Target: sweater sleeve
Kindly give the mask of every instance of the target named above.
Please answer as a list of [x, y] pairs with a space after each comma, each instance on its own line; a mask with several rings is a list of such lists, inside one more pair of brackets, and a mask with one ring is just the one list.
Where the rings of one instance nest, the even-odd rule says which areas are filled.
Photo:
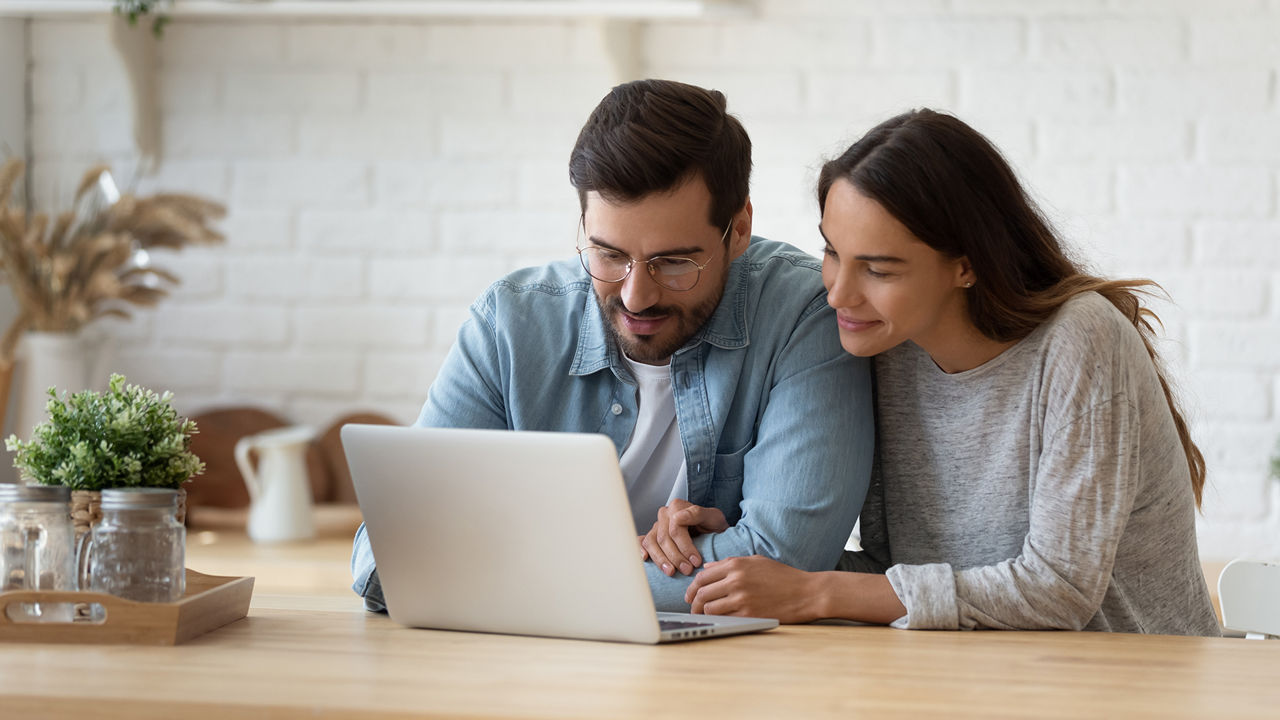
[[887, 570], [888, 579], [909, 613], [894, 626], [916, 629], [1083, 629], [1099, 609], [1108, 586], [1117, 548], [1136, 495], [1140, 438], [1138, 412], [1122, 392], [1081, 412], [1047, 437], [1032, 482], [1029, 529], [1019, 555], [996, 564], [957, 570], [948, 564], [896, 565]]

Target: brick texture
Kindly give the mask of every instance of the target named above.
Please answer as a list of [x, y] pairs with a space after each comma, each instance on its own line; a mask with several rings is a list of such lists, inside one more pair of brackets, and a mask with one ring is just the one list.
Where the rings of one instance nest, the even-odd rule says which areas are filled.
[[590, 20], [174, 21], [161, 42], [156, 92], [166, 159], [154, 174], [136, 178], [128, 80], [114, 54], [103, 19], [36, 19], [29, 36], [32, 197], [39, 208], [65, 207], [84, 168], [101, 161], [114, 164], [122, 185], [142, 191], [188, 191], [216, 197], [228, 205], [225, 246], [154, 258], [184, 279], [171, 298], [125, 322], [109, 320], [91, 330], [115, 342], [114, 364], [134, 381], [174, 388], [186, 413], [216, 405], [255, 404], [317, 426], [358, 408], [412, 421], [476, 294], [507, 269], [571, 256], [577, 199], [567, 183], [565, 163], [584, 116], [626, 68], [721, 88], [755, 140], [753, 199], [757, 232], [818, 252], [813, 185], [819, 166], [876, 122], [911, 107], [929, 106], [959, 113], [1000, 146], [1063, 233], [1097, 272], [1157, 279], [1172, 298], [1153, 302], [1169, 332], [1160, 345], [1210, 467], [1200, 531], [1204, 556], [1276, 557], [1280, 547], [1280, 484], [1267, 478], [1267, 458], [1280, 434], [1280, 45], [1280, 3], [1275, 0], [848, 0], [759, 0], [746, 17], [648, 22], [634, 28], [635, 58], [609, 55], [619, 37]]

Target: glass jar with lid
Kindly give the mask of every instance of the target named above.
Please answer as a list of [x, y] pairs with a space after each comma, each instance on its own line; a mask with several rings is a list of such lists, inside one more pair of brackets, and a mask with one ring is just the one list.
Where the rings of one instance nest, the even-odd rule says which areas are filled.
[[181, 598], [185, 591], [185, 528], [177, 520], [178, 490], [156, 488], [121, 488], [103, 490], [101, 496], [102, 519], [81, 538], [79, 569], [81, 589], [105, 593], [140, 602], [172, 602]]
[[[0, 483], [0, 591], [27, 590], [71, 591], [76, 590], [74, 533], [69, 510], [70, 491], [67, 487]], [[30, 621], [71, 621], [73, 607], [68, 603], [19, 603], [5, 610], [12, 619]]]

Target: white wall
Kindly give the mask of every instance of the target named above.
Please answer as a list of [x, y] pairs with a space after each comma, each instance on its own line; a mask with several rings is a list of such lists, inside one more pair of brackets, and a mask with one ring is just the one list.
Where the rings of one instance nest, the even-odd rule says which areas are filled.
[[[118, 368], [140, 383], [173, 388], [184, 411], [241, 402], [272, 407], [300, 421], [323, 423], [355, 407], [379, 408], [407, 421], [415, 414], [470, 300], [492, 279], [511, 268], [570, 254], [576, 206], [564, 166], [581, 121], [614, 81], [600, 28], [590, 21], [355, 23], [177, 21], [165, 32], [161, 75], [166, 164], [140, 188], [187, 189], [227, 200], [227, 246], [162, 259], [186, 280], [177, 295], [128, 324], [108, 326], [120, 343]], [[722, 88], [757, 144], [753, 190], [757, 232], [817, 251], [812, 187], [818, 165], [878, 120], [913, 105], [951, 109], [991, 136], [1017, 165], [1064, 230], [1101, 272], [1151, 277], [1167, 286], [1177, 305], [1159, 307], [1169, 330], [1167, 361], [1182, 383], [1211, 472], [1201, 531], [1206, 557], [1280, 556], [1280, 488], [1267, 478], [1267, 456], [1280, 434], [1280, 97], [1280, 0], [903, 0], [893, 1], [760, 0], [750, 19], [650, 23], [639, 32], [642, 72]], [[88, 163], [108, 159], [127, 176], [132, 166], [127, 91], [100, 22], [38, 21], [33, 31], [36, 196], [40, 203], [62, 202]]]
[[0, 158], [6, 158], [12, 155], [22, 155], [25, 147], [25, 131], [26, 45], [25, 22], [20, 19], [0, 19], [0, 98], [5, 99], [0, 104]]
[[[0, 19], [0, 164], [12, 156], [22, 157], [25, 153], [26, 141], [26, 67], [27, 51], [25, 22], [20, 19]], [[10, 324], [17, 315], [17, 304], [11, 293], [0, 291], [0, 332]], [[0, 425], [0, 435], [7, 437], [12, 417], [16, 413], [17, 391], [10, 396], [10, 408], [0, 408], [0, 414], [6, 419]], [[18, 188], [15, 197], [0, 199], [1, 204], [16, 198], [19, 203], [25, 200], [25, 194]], [[7, 480], [11, 472], [0, 468], [0, 481]], [[0, 458], [8, 459], [8, 452], [0, 452]]]

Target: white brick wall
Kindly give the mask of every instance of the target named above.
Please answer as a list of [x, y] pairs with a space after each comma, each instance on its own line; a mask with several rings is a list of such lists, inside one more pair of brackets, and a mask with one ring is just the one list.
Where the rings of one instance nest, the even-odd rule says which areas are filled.
[[[26, 23], [19, 19], [0, 19], [0, 97], [11, 98], [24, 97], [29, 83], [26, 69], [27, 49]], [[0, 102], [0, 155], [25, 153], [27, 139], [27, 109], [22, 102]], [[61, 75], [56, 82], [62, 87], [38, 91], [32, 86], [33, 100], [39, 100], [46, 107], [63, 103], [75, 108], [80, 92], [78, 74], [71, 72]], [[17, 303], [8, 293], [0, 292], [0, 326], [7, 327], [18, 315]], [[11, 392], [7, 417], [16, 414], [20, 392]], [[26, 202], [26, 192], [20, 187], [15, 195], [18, 202]]]
[[[166, 162], [139, 190], [190, 190], [227, 200], [226, 246], [155, 258], [185, 278], [173, 297], [126, 323], [105, 323], [94, 331], [115, 338], [117, 367], [138, 382], [174, 388], [186, 412], [218, 404], [253, 403], [317, 425], [354, 409], [377, 409], [412, 420], [476, 292], [509, 268], [569, 256], [577, 201], [567, 183], [565, 160], [584, 116], [615, 80], [607, 33], [594, 21], [179, 22], [165, 31], [159, 80]], [[1275, 0], [759, 0], [752, 18], [644, 23], [635, 35], [641, 72], [712, 85], [725, 91], [756, 143], [756, 231], [817, 251], [812, 187], [819, 164], [879, 120], [908, 107], [926, 105], [957, 111], [1000, 145], [1062, 228], [1101, 272], [1152, 277], [1169, 289], [1174, 303], [1156, 302], [1170, 333], [1163, 345], [1209, 463], [1210, 479], [1201, 526], [1206, 557], [1280, 556], [1280, 484], [1267, 479], [1267, 456], [1280, 434], [1280, 6]], [[40, 20], [31, 31], [33, 188], [41, 207], [64, 203], [82, 170], [94, 161], [112, 161], [126, 182], [134, 180], [127, 86], [101, 22]]]

